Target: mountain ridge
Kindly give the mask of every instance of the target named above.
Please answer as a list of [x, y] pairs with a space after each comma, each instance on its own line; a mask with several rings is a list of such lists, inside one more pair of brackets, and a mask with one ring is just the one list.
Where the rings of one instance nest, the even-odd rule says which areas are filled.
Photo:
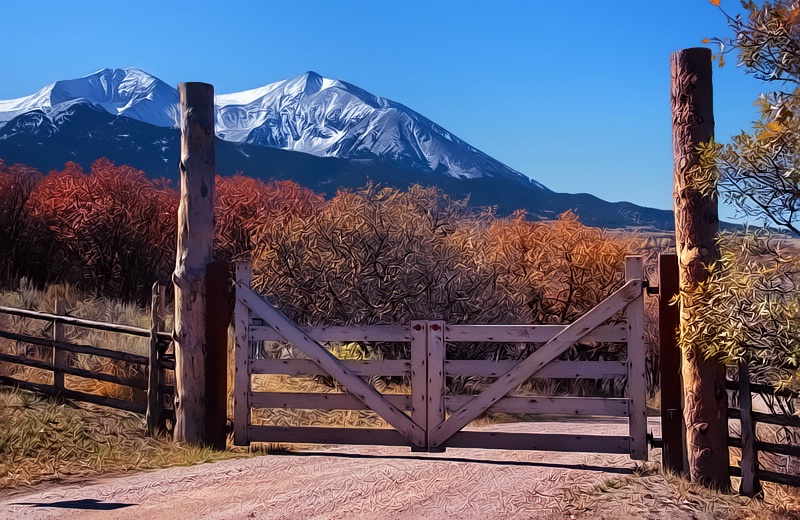
[[[216, 133], [222, 140], [303, 152], [313, 155], [400, 165], [405, 168], [438, 175], [443, 174], [458, 178], [509, 177], [547, 191], [545, 186], [483, 153], [425, 117], [402, 104], [370, 93], [352, 84], [309, 71], [299, 76], [242, 92], [215, 95]], [[177, 128], [179, 122], [178, 91], [156, 77], [136, 68], [102, 69], [82, 78], [58, 81], [45, 87], [31, 96], [0, 102], [0, 128], [21, 114], [38, 111], [54, 122], [78, 103], [99, 107], [114, 116], [127, 117], [156, 126]]]
[[[222, 131], [237, 123], [238, 141], [217, 138], [217, 171], [224, 176], [239, 172], [264, 180], [286, 178], [332, 197], [338, 188], [357, 188], [370, 181], [404, 189], [413, 183], [439, 187], [453, 197], [468, 197], [471, 206], [495, 206], [499, 215], [509, 215], [521, 208], [537, 219], [553, 219], [566, 210], [574, 211], [585, 224], [603, 227], [651, 227], [657, 229], [673, 229], [674, 223], [671, 211], [643, 208], [627, 202], [610, 203], [588, 194], [558, 194], [489, 157], [431, 121], [405, 107], [338, 80], [330, 80], [310, 71], [297, 77], [234, 95], [221, 95], [224, 107], [243, 107], [249, 104], [271, 106], [273, 96], [282, 98], [285, 106], [271, 113], [253, 112], [249, 120], [231, 118]], [[8, 163], [23, 163], [45, 172], [61, 168], [69, 160], [87, 169], [100, 156], [142, 170], [151, 178], [163, 177], [177, 181], [181, 133], [171, 124], [157, 125], [142, 121], [156, 114], [162, 123], [173, 115], [162, 108], [171, 106], [173, 88], [137, 69], [103, 69], [83, 83], [57, 82], [29, 97], [0, 102], [0, 157]], [[262, 139], [283, 138], [311, 146], [333, 139], [341, 158], [332, 153], [309, 153], [290, 148], [264, 146]], [[457, 154], [465, 154], [480, 175], [453, 175], [453, 170], [463, 166]], [[325, 96], [336, 98], [343, 96], [344, 89], [351, 89], [359, 104], [333, 104]], [[437, 145], [428, 149], [417, 147], [427, 137], [437, 136]], [[414, 132], [414, 121], [430, 130], [430, 134]], [[117, 92], [113, 86], [128, 86]], [[335, 139], [338, 131], [346, 138]], [[437, 162], [426, 162], [435, 155]], [[55, 89], [59, 95], [48, 97]], [[358, 118], [347, 111], [358, 112]]]

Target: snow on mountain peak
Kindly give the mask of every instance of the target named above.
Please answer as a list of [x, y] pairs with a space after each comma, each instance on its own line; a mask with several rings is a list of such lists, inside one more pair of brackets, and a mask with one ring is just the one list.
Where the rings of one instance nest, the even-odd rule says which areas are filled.
[[139, 69], [134, 68], [116, 69], [104, 68], [82, 78], [56, 81], [31, 96], [7, 101], [0, 101], [0, 125], [23, 113], [40, 110], [53, 121], [77, 103], [89, 104], [102, 109], [115, 116], [121, 115], [159, 126], [176, 127], [178, 123], [177, 105], [178, 101], [177, 91], [157, 78]]
[[[297, 77], [241, 92], [215, 96], [217, 136], [227, 141], [273, 147], [325, 156], [372, 161], [423, 172], [443, 174], [458, 178], [471, 178], [500, 176], [529, 182], [527, 177], [474, 148], [426, 118], [403, 105], [372, 94], [350, 83], [325, 77], [312, 70]], [[179, 127], [178, 91], [152, 75], [135, 68], [103, 69], [80, 79], [58, 81], [27, 97], [0, 102], [0, 127], [17, 116], [28, 112], [40, 111], [54, 123], [75, 104], [88, 104], [117, 116], [123, 116], [161, 127]], [[546, 190], [544, 186], [532, 181], [534, 185]]]

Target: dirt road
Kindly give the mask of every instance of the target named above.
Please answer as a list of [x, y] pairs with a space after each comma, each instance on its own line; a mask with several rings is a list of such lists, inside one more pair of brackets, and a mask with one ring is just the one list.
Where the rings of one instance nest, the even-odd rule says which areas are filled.
[[[404, 519], [419, 518], [488, 519], [503, 518], [569, 518], [572, 513], [564, 499], [564, 491], [579, 485], [596, 484], [614, 475], [630, 473], [635, 465], [627, 456], [490, 450], [450, 449], [442, 454], [413, 453], [407, 448], [332, 446], [320, 450], [225, 461], [191, 467], [165, 469], [120, 476], [98, 478], [77, 484], [52, 486], [31, 491], [0, 492], [0, 518], [31, 519], [177, 519], [192, 518], [231, 519], [245, 518], [296, 519], [314, 518], [331, 519], [370, 518]], [[576, 432], [603, 434], [625, 434], [625, 424], [532, 423], [502, 427], [507, 431]]]

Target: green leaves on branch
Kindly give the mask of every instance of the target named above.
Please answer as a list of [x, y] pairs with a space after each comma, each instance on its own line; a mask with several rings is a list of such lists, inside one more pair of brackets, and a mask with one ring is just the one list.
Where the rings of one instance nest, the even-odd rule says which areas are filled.
[[783, 386], [796, 386], [800, 370], [800, 263], [797, 252], [785, 249], [781, 240], [763, 230], [746, 235], [722, 234], [718, 240], [722, 258], [710, 268], [710, 278], [695, 290], [679, 295], [684, 312], [693, 317], [681, 332], [680, 347], [687, 348], [693, 345], [702, 345], [706, 356], [719, 356], [727, 363], [746, 361], [760, 380]]

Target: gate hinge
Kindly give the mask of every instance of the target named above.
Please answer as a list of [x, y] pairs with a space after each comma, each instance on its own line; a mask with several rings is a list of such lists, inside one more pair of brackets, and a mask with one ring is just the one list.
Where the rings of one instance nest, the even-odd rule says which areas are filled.
[[651, 283], [647, 277], [645, 276], [643, 280], [643, 287], [645, 288], [646, 294], [651, 296], [654, 295], [658, 295], [659, 293], [659, 287], [657, 286], [651, 285]]

